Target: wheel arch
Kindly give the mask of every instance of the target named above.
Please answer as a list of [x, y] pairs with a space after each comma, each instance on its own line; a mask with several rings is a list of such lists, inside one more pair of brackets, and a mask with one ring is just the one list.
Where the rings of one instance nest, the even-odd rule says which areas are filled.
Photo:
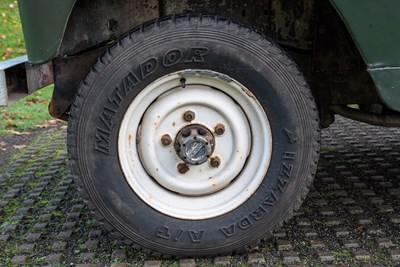
[[[366, 70], [366, 65], [359, 51], [341, 18], [333, 6], [331, 0], [308, 0], [296, 1], [276, 0], [248, 1], [244, 2], [235, 0], [201, 2], [189, 0], [182, 1], [172, 0], [128, 0], [122, 6], [119, 0], [97, 0], [95, 7], [91, 0], [76, 0], [67, 24], [57, 56], [53, 60], [56, 86], [49, 112], [55, 117], [60, 118], [67, 114], [75, 95], [77, 88], [99, 55], [105, 51], [106, 47], [120, 36], [134, 28], [153, 19], [167, 15], [191, 12], [207, 14], [217, 14], [254, 27], [280, 45], [291, 57], [297, 64], [311, 85], [314, 95], [317, 99], [320, 112], [321, 120], [326, 127], [333, 122], [333, 116], [328, 107], [332, 104], [365, 103], [381, 103], [372, 79]], [[327, 30], [335, 32], [332, 36], [327, 35]], [[337, 68], [338, 64], [345, 68]]]

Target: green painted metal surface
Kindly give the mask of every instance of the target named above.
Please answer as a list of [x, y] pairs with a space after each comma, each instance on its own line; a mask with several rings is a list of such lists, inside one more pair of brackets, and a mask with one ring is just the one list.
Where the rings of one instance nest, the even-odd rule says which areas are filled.
[[28, 55], [29, 62], [36, 64], [45, 62], [53, 58], [56, 54], [61, 43], [66, 25], [73, 6], [76, 0], [19, 0], [18, 3]]
[[346, 24], [362, 55], [368, 67], [369, 72], [373, 78], [379, 94], [383, 102], [389, 107], [400, 112], [400, 86], [399, 82], [400, 68], [400, 32], [399, 28], [400, 22], [400, 0], [331, 0]]
[[[376, 85], [383, 102], [396, 111], [400, 111], [400, 87], [398, 78], [400, 74], [400, 32], [399, 28], [400, 22], [400, 0], [330, 0], [336, 8], [346, 24], [362, 54], [371, 75]], [[34, 64], [46, 62], [55, 56], [60, 46], [69, 17], [76, 0], [18, 0], [29, 61]]]
[[381, 68], [369, 69], [369, 72], [373, 79], [378, 90], [378, 93], [380, 97], [385, 103], [388, 107], [394, 110], [400, 111], [400, 67], [395, 67], [393, 68]]

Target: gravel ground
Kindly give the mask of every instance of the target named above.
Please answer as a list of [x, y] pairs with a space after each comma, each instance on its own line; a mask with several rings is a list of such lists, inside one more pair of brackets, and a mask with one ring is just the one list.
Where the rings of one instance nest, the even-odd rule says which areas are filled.
[[160, 260], [148, 258], [120, 240], [113, 239], [91, 215], [76, 189], [69, 171], [66, 149], [66, 130], [52, 129], [38, 132], [27, 148], [14, 152], [13, 156], [3, 156], [0, 168], [0, 266], [147, 266], [290, 266], [400, 266], [400, 128], [380, 128], [339, 118], [335, 124], [322, 132], [322, 143], [321, 158], [315, 182], [306, 200], [294, 218], [287, 223], [268, 241], [244, 255], [234, 255], [209, 259]]

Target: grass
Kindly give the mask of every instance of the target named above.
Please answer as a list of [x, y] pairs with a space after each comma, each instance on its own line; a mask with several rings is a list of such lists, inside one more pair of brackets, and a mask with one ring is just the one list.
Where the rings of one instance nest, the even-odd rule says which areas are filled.
[[4, 108], [0, 108], [0, 136], [5, 134], [22, 133], [29, 131], [38, 127], [47, 127], [50, 123], [54, 123], [54, 118], [51, 117], [48, 112], [48, 105], [51, 97], [53, 86], [49, 86], [9, 106]]
[[19, 18], [18, 5], [16, 0], [0, 0], [0, 15], [1, 20], [0, 27], [0, 49], [1, 61], [16, 57], [26, 54], [25, 44], [23, 37], [21, 24]]
[[[7, 107], [0, 107], [0, 136], [8, 134], [19, 134], [22, 132], [28, 132], [40, 126], [45, 127], [55, 123], [55, 120], [48, 114], [48, 105], [50, 101], [53, 89], [53, 86], [49, 86]], [[0, 51], [1, 61], [17, 57], [26, 54], [25, 44], [23, 38], [22, 29], [19, 17], [18, 4], [16, 0], [0, 0]]]

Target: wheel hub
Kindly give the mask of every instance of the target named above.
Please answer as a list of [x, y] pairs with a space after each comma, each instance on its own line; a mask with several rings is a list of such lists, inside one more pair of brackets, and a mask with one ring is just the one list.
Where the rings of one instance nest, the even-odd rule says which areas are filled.
[[199, 165], [205, 163], [212, 154], [214, 150], [215, 144], [215, 140], [213, 135], [210, 130], [206, 127], [199, 124], [189, 125], [183, 128], [177, 135], [174, 146], [176, 152], [181, 159], [188, 164], [195, 165]]
[[[236, 208], [253, 195], [263, 180], [269, 165], [272, 151], [272, 136], [267, 116], [259, 102], [243, 85], [223, 74], [210, 71], [192, 69], [169, 74], [148, 85], [133, 101], [126, 112], [119, 131], [118, 148], [120, 163], [129, 185], [142, 200], [150, 206], [160, 212], [176, 218], [193, 220], [212, 218], [222, 215]], [[180, 83], [184, 76], [185, 87]]]

